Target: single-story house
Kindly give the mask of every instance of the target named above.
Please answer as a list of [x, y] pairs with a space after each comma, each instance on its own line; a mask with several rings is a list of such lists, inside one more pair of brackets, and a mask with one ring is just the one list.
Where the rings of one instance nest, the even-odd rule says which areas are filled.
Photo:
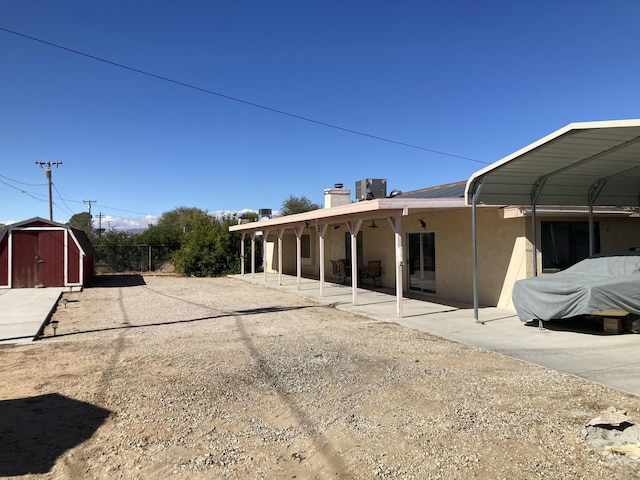
[[[352, 202], [348, 188], [325, 189], [325, 208], [299, 214], [231, 226], [229, 230], [251, 235], [252, 246], [256, 240], [264, 242], [264, 274], [273, 273], [319, 278], [321, 290], [325, 281], [342, 281], [343, 272], [336, 273], [335, 262], [341, 260], [348, 271], [358, 272], [366, 269], [370, 261], [381, 261], [380, 286], [396, 290], [398, 316], [402, 316], [402, 297], [409, 293], [433, 300], [471, 303], [512, 309], [511, 295], [514, 281], [536, 275], [556, 272], [596, 252], [611, 252], [640, 247], [640, 226], [638, 222], [640, 157], [640, 120], [572, 124], [474, 174], [468, 181], [392, 195], [358, 195]], [[373, 286], [373, 282], [353, 274], [348, 280], [353, 287]], [[384, 180], [365, 179], [356, 183], [356, 192], [363, 192], [362, 184], [386, 184]], [[357, 288], [353, 288], [353, 302], [357, 305]], [[633, 190], [633, 194], [619, 195], [622, 190]], [[251, 273], [255, 275], [255, 261], [252, 257]]]
[[0, 231], [0, 288], [62, 287], [69, 291], [81, 290], [94, 275], [94, 248], [85, 232], [66, 225], [36, 217], [28, 220], [8, 225]]

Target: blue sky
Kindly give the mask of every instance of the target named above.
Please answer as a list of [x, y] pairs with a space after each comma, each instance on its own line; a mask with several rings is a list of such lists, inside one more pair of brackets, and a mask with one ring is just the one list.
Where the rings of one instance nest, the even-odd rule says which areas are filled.
[[[67, 221], [73, 214], [88, 211], [84, 200], [93, 200], [92, 214], [102, 213], [111, 228], [146, 224], [164, 212], [183, 205], [213, 212], [279, 208], [288, 195], [303, 196], [323, 205], [323, 190], [339, 182], [354, 191], [357, 179], [386, 178], [390, 189], [406, 191], [467, 179], [472, 173], [571, 122], [634, 118], [640, 117], [639, 1], [446, 1], [172, 1], [0, 0], [0, 27], [125, 66], [216, 93], [207, 93], [109, 64], [2, 30], [0, 34], [0, 223], [50, 216], [45, 172], [35, 161], [64, 162], [53, 170], [54, 221]], [[366, 134], [360, 135], [274, 112], [268, 108]]]

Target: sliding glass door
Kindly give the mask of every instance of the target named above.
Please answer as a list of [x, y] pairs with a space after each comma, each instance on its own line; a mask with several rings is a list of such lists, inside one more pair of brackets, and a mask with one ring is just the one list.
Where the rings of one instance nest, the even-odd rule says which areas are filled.
[[407, 234], [408, 256], [408, 282], [410, 290], [423, 293], [436, 293], [435, 236], [434, 232], [418, 232]]

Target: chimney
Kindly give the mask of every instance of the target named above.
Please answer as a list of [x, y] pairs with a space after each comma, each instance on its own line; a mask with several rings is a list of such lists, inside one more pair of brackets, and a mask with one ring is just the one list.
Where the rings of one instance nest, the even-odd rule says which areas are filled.
[[334, 188], [326, 189], [324, 190], [324, 194], [325, 204], [324, 208], [330, 208], [338, 206], [348, 205], [350, 202], [350, 189], [344, 189], [342, 183], [335, 183]]

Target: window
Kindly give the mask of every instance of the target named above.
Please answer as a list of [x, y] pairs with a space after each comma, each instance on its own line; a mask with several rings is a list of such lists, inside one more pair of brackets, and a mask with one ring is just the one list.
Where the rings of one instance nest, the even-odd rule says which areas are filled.
[[[565, 269], [589, 256], [589, 222], [541, 222], [542, 264], [543, 272], [551, 272]], [[594, 253], [598, 253], [600, 249], [599, 223], [594, 223]]]

